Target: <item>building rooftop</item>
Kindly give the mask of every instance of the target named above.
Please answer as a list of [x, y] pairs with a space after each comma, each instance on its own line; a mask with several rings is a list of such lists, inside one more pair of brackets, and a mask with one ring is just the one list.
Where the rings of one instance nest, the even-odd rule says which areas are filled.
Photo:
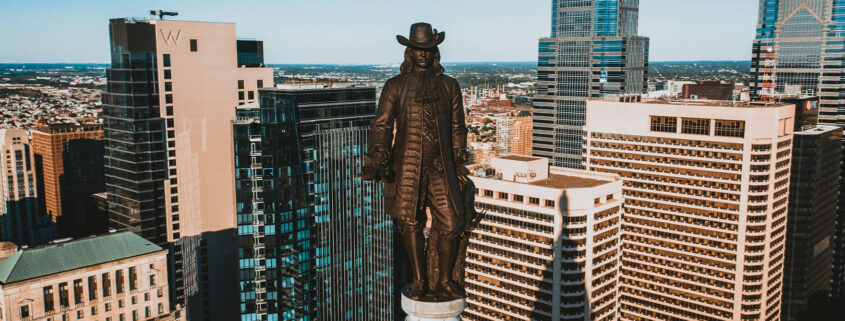
[[765, 108], [780, 107], [792, 104], [783, 102], [754, 102], [740, 101], [692, 99], [653, 98], [641, 98], [641, 100], [630, 100], [631, 96], [608, 96], [608, 97], [592, 99], [597, 101], [620, 102], [625, 102], [651, 104], [681, 105], [696, 106], [727, 107]]
[[527, 161], [531, 161], [541, 159], [538, 157], [529, 156], [515, 155], [508, 155], [506, 156], [498, 156], [498, 158], [510, 160], [519, 161], [523, 161], [523, 162]]
[[131, 232], [118, 232], [63, 242], [59, 242], [27, 249], [20, 249], [14, 254], [0, 262], [0, 281], [3, 285], [90, 266], [161, 251], [164, 249]]
[[606, 180], [561, 174], [550, 173], [548, 178], [528, 183], [528, 184], [538, 186], [562, 189], [585, 188], [597, 187], [598, 186], [609, 183], [610, 181]]
[[817, 135], [833, 131], [840, 128], [841, 127], [836, 126], [820, 125], [815, 125], [817, 126], [806, 127], [804, 128], [800, 131], [795, 132], [794, 134], [809, 135]]

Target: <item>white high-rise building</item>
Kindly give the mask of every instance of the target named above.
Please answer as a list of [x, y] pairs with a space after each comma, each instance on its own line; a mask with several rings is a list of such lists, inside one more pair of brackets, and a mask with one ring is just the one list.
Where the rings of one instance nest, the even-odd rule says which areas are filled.
[[622, 225], [619, 312], [620, 320], [780, 320], [780, 312], [794, 112], [794, 106], [785, 104], [755, 105], [725, 102], [684, 102], [648, 101], [633, 103], [589, 101], [585, 131], [585, 167], [593, 171], [619, 174], [622, 178], [625, 209]]
[[466, 270], [467, 308], [462, 317], [466, 320], [615, 320], [617, 306], [622, 182], [617, 175], [553, 167], [549, 168], [549, 160], [545, 158], [512, 155], [492, 159], [490, 167], [482, 165], [473, 168], [474, 174], [471, 178], [477, 187], [476, 209], [487, 212], [479, 227], [474, 230], [467, 253]]

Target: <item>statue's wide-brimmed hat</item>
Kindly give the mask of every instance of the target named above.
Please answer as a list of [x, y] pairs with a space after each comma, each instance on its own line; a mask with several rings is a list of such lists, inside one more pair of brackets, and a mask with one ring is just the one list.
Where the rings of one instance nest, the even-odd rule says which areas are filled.
[[410, 29], [410, 36], [407, 38], [401, 35], [397, 35], [396, 37], [399, 43], [406, 46], [419, 49], [428, 49], [437, 46], [445, 40], [445, 32], [440, 32], [438, 33], [436, 29], [432, 29], [431, 25], [427, 23], [414, 23]]

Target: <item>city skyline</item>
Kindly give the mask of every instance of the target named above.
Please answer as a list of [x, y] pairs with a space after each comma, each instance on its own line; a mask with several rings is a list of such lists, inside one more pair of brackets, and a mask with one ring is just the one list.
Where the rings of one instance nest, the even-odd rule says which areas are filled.
[[[171, 20], [230, 22], [237, 24], [239, 36], [266, 40], [268, 56], [264, 60], [270, 64], [385, 64], [398, 63], [402, 48], [396, 45], [394, 36], [411, 22], [428, 21], [440, 30], [447, 31], [450, 41], [441, 48], [448, 62], [536, 61], [536, 38], [549, 37], [550, 0], [535, 0], [516, 3], [511, 1], [462, 1], [458, 3], [436, 0], [424, 6], [416, 6], [406, 3], [379, 0], [350, 4], [336, 2], [327, 6], [323, 3], [252, 1], [246, 4], [215, 1], [198, 3], [191, 1], [166, 2], [162, 1], [113, 3], [97, 1], [67, 4], [54, 1], [38, 2], [7, 2], [0, 5], [0, 28], [28, 32], [1, 34], [0, 41], [17, 45], [0, 47], [0, 63], [108, 63], [107, 32], [103, 31], [109, 17], [148, 17], [148, 11], [153, 9], [178, 10], [181, 14]], [[688, 1], [644, 0], [640, 2], [640, 34], [651, 38], [652, 61], [750, 60], [749, 44], [753, 38], [757, 15], [757, 3], [753, 1], [739, 3], [723, 0], [700, 3]], [[332, 48], [353, 47], [340, 53]], [[48, 24], [42, 23], [47, 16], [52, 22]], [[330, 41], [314, 41], [328, 36]], [[707, 17], [720, 16], [718, 22]]]

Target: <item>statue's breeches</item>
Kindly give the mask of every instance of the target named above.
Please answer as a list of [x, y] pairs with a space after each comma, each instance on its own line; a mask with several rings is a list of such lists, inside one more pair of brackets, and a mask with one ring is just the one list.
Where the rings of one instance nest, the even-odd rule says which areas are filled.
[[457, 214], [451, 203], [448, 193], [448, 189], [447, 182], [443, 173], [432, 169], [424, 168], [420, 176], [420, 182], [418, 204], [415, 218], [397, 218], [396, 222], [399, 226], [401, 230], [414, 229], [423, 229], [427, 220], [426, 211], [427, 206], [430, 210], [432, 221], [431, 230], [441, 233], [448, 239], [456, 239], [463, 230], [465, 223], [463, 217]]

